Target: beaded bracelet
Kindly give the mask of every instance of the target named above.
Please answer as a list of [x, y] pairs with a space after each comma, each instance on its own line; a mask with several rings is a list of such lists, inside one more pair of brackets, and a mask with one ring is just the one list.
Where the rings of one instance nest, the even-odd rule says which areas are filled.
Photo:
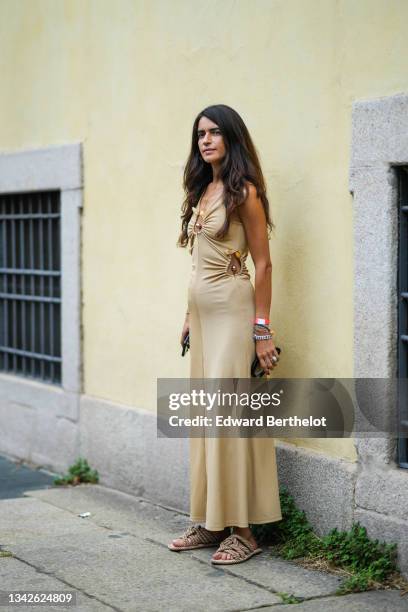
[[267, 334], [263, 335], [253, 334], [253, 339], [258, 340], [264, 340], [271, 339], [274, 337], [270, 334]]
[[270, 327], [267, 325], [256, 323], [258, 324], [254, 324], [253, 328], [262, 328], [268, 330], [270, 333]]
[[270, 333], [268, 334], [274, 335], [276, 333], [275, 330], [271, 329], [266, 325], [260, 324], [256, 324], [255, 323], [254, 328], [260, 328], [265, 329]]

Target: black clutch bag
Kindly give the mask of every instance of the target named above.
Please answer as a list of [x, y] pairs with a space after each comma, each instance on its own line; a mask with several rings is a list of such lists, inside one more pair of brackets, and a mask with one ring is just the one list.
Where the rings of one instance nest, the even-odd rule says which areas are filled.
[[188, 332], [183, 342], [182, 349], [182, 356], [184, 356], [190, 347], [189, 337], [189, 333]]
[[[258, 356], [256, 356], [253, 361], [251, 365], [251, 377], [262, 377], [266, 374], [260, 365]], [[183, 342], [182, 349], [182, 356], [185, 356], [190, 347], [190, 338], [188, 333], [185, 338]], [[279, 355], [281, 352], [281, 348], [276, 345], [276, 350]]]
[[[262, 377], [266, 374], [265, 373], [260, 364], [258, 356], [256, 356], [252, 363], [251, 368], [251, 377]], [[281, 351], [280, 347], [276, 346], [276, 350], [280, 355]]]

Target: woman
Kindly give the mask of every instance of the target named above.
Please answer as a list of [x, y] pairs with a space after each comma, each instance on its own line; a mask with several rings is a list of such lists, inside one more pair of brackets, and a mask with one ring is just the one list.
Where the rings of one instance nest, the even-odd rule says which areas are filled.
[[[188, 294], [188, 307], [181, 337], [181, 345], [189, 332], [191, 347], [190, 378], [250, 378], [251, 365], [256, 353], [267, 375], [276, 366], [279, 359], [269, 326], [269, 315], [271, 303], [271, 263], [267, 228], [273, 229], [265, 185], [256, 150], [244, 122], [235, 110], [225, 105], [212, 105], [198, 114], [193, 127], [191, 152], [184, 173], [184, 186], [187, 196], [182, 209], [182, 229], [178, 242], [179, 247], [189, 246], [192, 257], [192, 271]], [[190, 437], [190, 517], [193, 522], [205, 522], [205, 526], [190, 526], [183, 535], [169, 543], [169, 549], [178, 551], [220, 545], [211, 560], [216, 564], [240, 563], [261, 551], [248, 525], [281, 520], [274, 439], [257, 437], [243, 438], [196, 438]], [[255, 266], [255, 291], [245, 262], [249, 251]]]

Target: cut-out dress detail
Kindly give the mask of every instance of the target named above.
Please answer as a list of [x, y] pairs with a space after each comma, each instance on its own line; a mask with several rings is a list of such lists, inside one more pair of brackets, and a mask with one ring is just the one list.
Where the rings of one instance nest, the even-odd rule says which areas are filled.
[[[227, 235], [222, 240], [214, 236], [225, 220], [226, 210], [221, 197], [209, 204], [203, 215], [199, 216], [199, 202], [194, 209], [188, 225], [189, 246], [192, 259], [192, 267], [188, 293], [188, 310], [190, 314], [190, 377], [198, 379], [249, 379], [251, 375], [251, 364], [255, 356], [255, 344], [252, 337], [255, 312], [255, 301], [254, 290], [246, 264], [248, 247], [243, 224], [237, 220], [231, 221]], [[190, 517], [192, 521], [202, 523], [210, 530], [221, 530], [227, 526], [247, 527], [250, 523], [257, 524], [277, 521], [282, 518], [280, 505], [275, 446], [273, 438], [259, 437], [222, 437], [190, 437]]]
[[228, 272], [229, 272], [234, 275], [239, 274], [241, 270], [240, 252], [236, 251], [229, 256], [230, 257], [230, 261], [227, 268]]

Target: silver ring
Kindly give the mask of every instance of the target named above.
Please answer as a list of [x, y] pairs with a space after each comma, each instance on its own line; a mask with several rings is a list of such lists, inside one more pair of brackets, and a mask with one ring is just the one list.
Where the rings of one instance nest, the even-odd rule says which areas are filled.
[[276, 356], [274, 354], [272, 357], [272, 361], [275, 362], [279, 361], [278, 360]]

